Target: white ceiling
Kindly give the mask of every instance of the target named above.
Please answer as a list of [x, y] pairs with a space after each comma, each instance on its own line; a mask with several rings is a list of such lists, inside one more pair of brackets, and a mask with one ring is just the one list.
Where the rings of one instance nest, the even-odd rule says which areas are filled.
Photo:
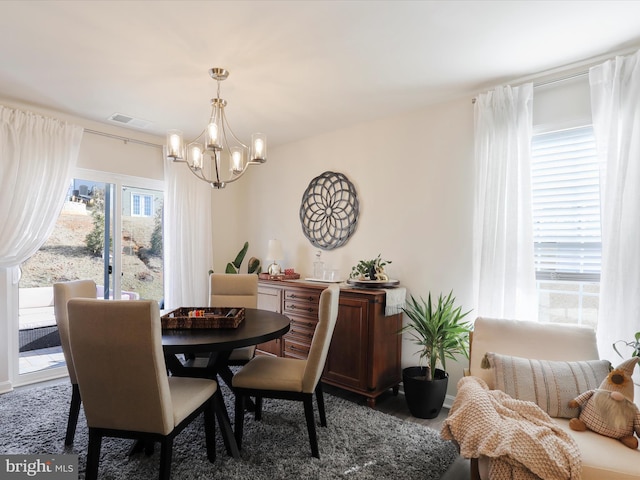
[[252, 131], [267, 132], [271, 147], [368, 120], [393, 115], [464, 95], [471, 95], [491, 86], [610, 53], [640, 47], [640, 1], [207, 1], [16, 1], [0, 0], [0, 97], [41, 106], [103, 122], [116, 112], [151, 122], [145, 132], [162, 135], [167, 129], [178, 128], [195, 137], [203, 128], [209, 113], [209, 99], [215, 96], [215, 82], [208, 76], [209, 67], [225, 67], [231, 75], [222, 85], [222, 96], [230, 103], [226, 111], [233, 129], [243, 138]]

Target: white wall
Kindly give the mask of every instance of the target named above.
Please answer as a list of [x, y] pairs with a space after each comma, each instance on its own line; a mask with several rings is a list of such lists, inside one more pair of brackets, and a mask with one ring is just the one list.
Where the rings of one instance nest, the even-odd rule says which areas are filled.
[[[281, 239], [285, 256], [281, 266], [293, 268], [303, 276], [311, 276], [315, 249], [304, 235], [299, 220], [300, 203], [307, 185], [317, 175], [327, 170], [344, 173], [356, 187], [360, 203], [360, 214], [356, 231], [347, 244], [340, 248], [322, 253], [324, 263], [340, 269], [343, 279], [360, 259], [370, 259], [379, 255], [393, 262], [386, 270], [415, 296], [453, 292], [464, 309], [471, 309], [472, 293], [473, 139], [473, 106], [469, 97], [408, 114], [356, 126], [270, 150], [267, 164], [253, 168], [242, 180], [223, 191], [214, 192], [214, 264], [220, 272], [246, 239], [250, 244], [248, 256], [256, 255], [265, 265], [268, 239]], [[403, 344], [403, 366], [418, 364], [414, 346], [407, 339]], [[457, 381], [462, 375], [462, 365], [446, 364], [450, 372], [449, 393], [454, 394]], [[246, 207], [242, 214], [230, 214], [232, 202]], [[227, 229], [226, 225], [236, 225], [237, 229]]]

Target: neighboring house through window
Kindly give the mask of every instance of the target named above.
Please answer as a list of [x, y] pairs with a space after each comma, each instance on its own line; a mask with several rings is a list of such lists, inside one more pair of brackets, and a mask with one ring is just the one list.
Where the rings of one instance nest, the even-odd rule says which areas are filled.
[[131, 195], [131, 216], [136, 216], [151, 217], [153, 213], [153, 198], [151, 195], [147, 195], [133, 192]]

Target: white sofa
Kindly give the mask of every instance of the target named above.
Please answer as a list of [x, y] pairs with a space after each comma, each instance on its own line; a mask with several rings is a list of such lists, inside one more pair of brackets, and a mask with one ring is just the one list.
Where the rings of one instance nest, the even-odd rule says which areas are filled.
[[[540, 360], [565, 361], [598, 360], [598, 353], [595, 332], [590, 328], [576, 325], [541, 323], [500, 319], [478, 318], [475, 323], [472, 339], [468, 374], [482, 378], [490, 388], [494, 389], [494, 374], [491, 369], [481, 367], [484, 355], [488, 352]], [[640, 450], [629, 449], [619, 441], [590, 432], [574, 432], [568, 426], [569, 420], [562, 418], [553, 418], [555, 422], [575, 440], [582, 454], [582, 480], [640, 480]], [[488, 479], [488, 458], [482, 457], [478, 459], [472, 459], [471, 479]], [[615, 367], [621, 359], [610, 359]], [[635, 402], [640, 404], [637, 392]]]

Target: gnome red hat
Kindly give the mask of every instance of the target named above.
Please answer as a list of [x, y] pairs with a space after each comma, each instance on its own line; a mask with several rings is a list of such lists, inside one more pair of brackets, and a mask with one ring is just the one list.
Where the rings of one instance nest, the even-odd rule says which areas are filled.
[[636, 365], [640, 361], [640, 357], [632, 357], [619, 365], [613, 370], [609, 374], [600, 385], [599, 389], [613, 392], [615, 391], [620, 393], [632, 403], [634, 400], [634, 385], [631, 377]]

